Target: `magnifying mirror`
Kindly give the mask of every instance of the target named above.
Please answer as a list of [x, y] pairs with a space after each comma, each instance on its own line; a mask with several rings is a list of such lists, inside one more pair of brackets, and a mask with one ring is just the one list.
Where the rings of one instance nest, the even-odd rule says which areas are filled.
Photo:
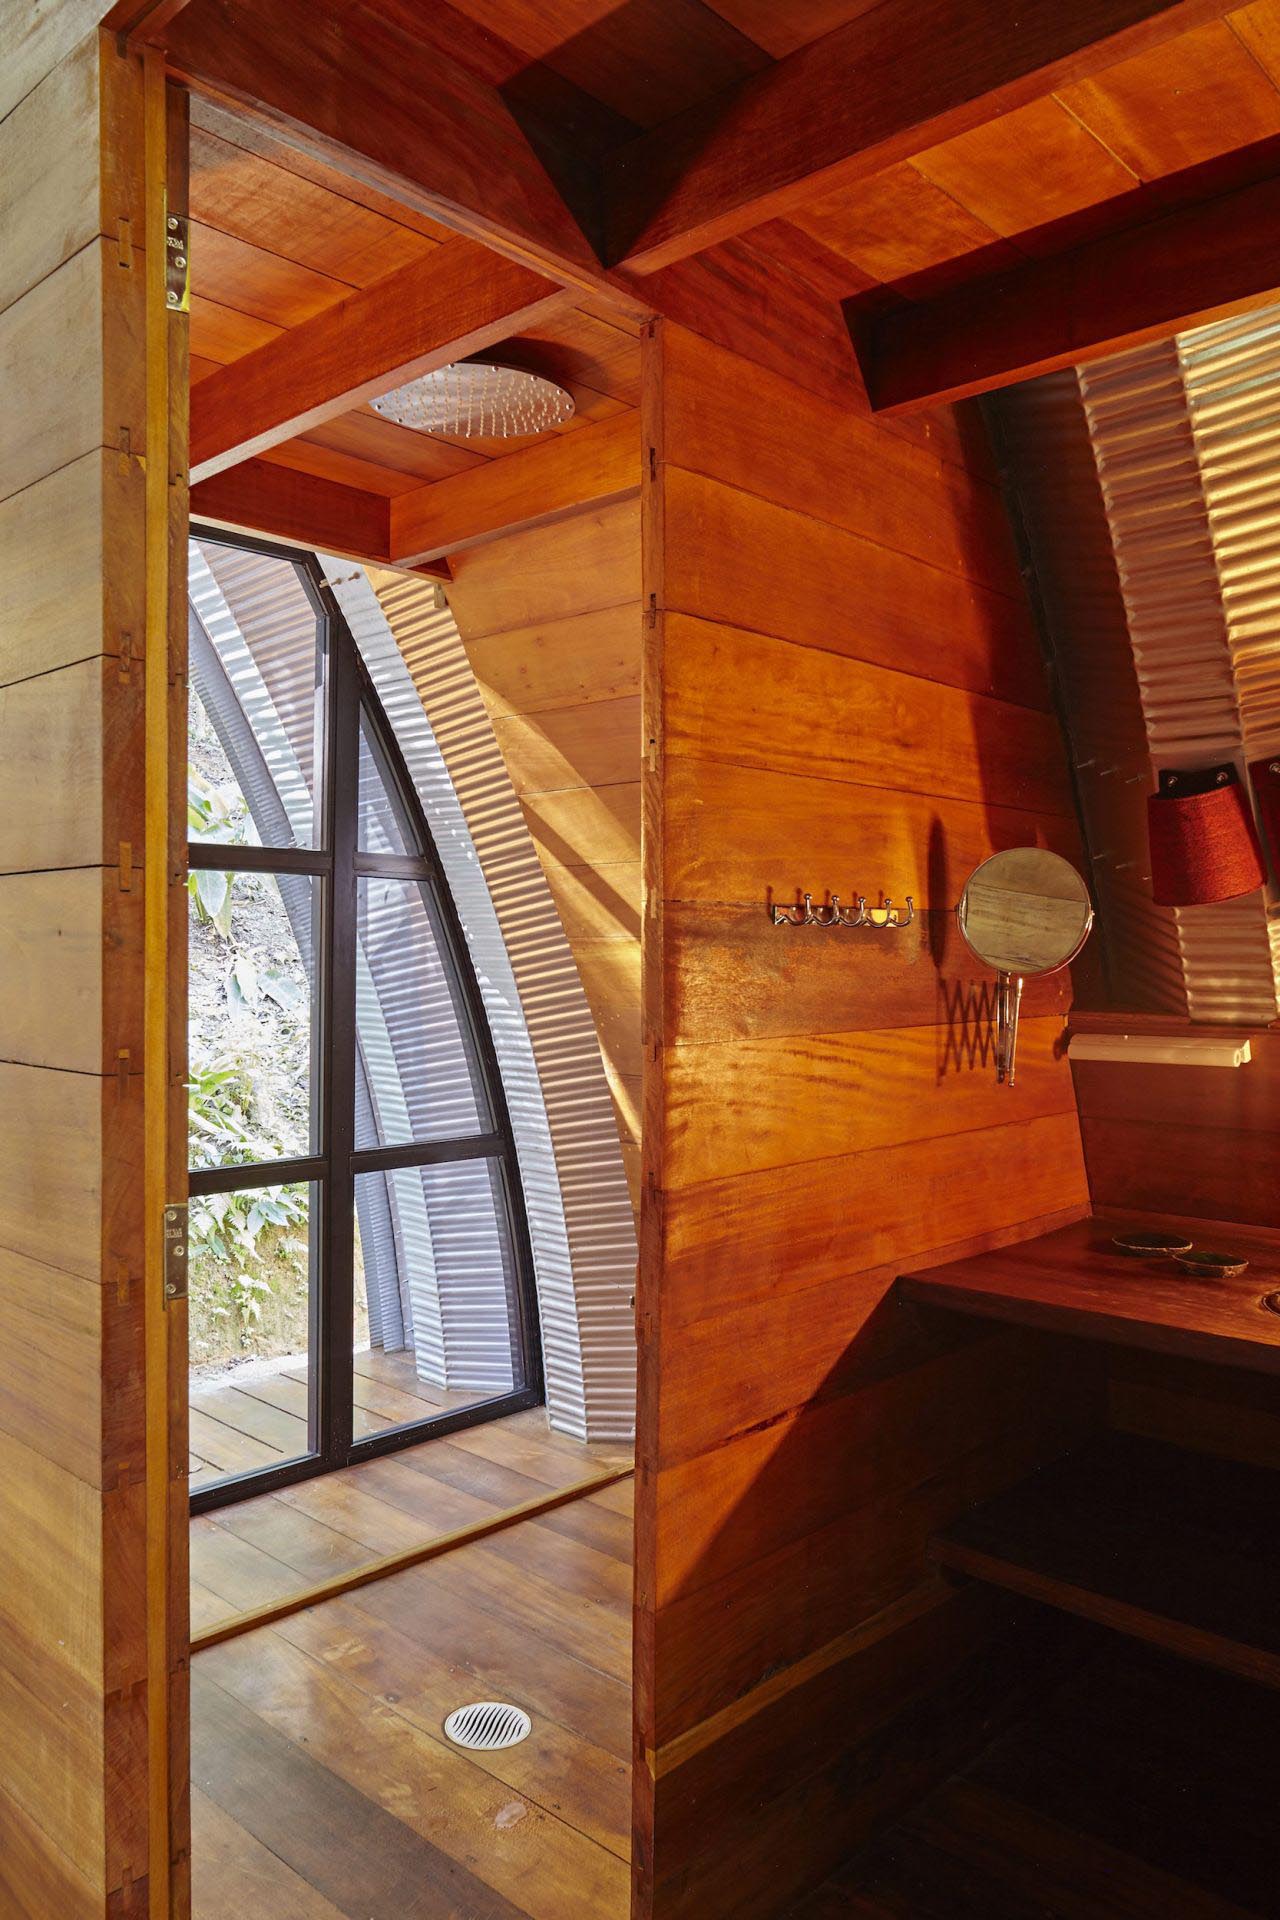
[[1066, 859], [1046, 849], [1025, 846], [996, 853], [981, 863], [970, 876], [956, 909], [960, 930], [973, 955], [997, 972], [997, 1081], [1013, 1086], [1018, 1017], [1025, 976], [1052, 973], [1069, 964], [1080, 951], [1092, 927], [1093, 911], [1085, 881]]

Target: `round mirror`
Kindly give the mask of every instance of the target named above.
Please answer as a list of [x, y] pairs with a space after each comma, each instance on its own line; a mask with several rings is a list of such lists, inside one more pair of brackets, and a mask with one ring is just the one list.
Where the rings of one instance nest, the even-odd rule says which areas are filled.
[[1026, 847], [997, 852], [978, 866], [968, 881], [956, 910], [961, 931], [972, 952], [989, 967], [1011, 975], [1043, 974], [1065, 966], [1078, 954], [1092, 926], [1093, 912], [1087, 888], [1080, 874], [1063, 857], [1042, 848]]

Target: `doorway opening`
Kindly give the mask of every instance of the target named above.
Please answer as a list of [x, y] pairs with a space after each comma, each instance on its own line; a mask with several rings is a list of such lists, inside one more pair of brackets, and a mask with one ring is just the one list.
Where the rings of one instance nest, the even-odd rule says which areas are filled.
[[351, 631], [315, 557], [252, 540], [193, 529], [189, 574], [190, 706], [188, 710], [191, 1498], [196, 1513], [542, 1403], [543, 1381], [533, 1269], [514, 1138], [478, 981], [429, 825]]

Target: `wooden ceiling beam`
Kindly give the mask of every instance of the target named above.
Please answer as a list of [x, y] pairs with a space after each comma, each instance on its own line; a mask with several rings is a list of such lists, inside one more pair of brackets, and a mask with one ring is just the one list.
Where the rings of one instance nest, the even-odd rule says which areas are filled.
[[294, 327], [196, 384], [191, 397], [191, 477], [194, 482], [294, 437], [422, 373], [481, 350], [564, 309], [573, 299], [561, 286], [469, 240], [458, 238]]
[[647, 274], [903, 159], [1229, 11], [1231, 0], [963, 0], [912, 0], [912, 4], [878, 6], [702, 105], [635, 138], [615, 153], [605, 166], [605, 254], [608, 262]]
[[849, 316], [870, 404], [882, 414], [905, 414], [992, 390], [1051, 371], [1098, 358], [1276, 300], [1280, 293], [1280, 258], [1272, 238], [1280, 224], [1280, 177], [1272, 177], [1051, 256], [968, 284], [928, 303], [898, 306], [858, 318], [857, 302], [850, 303]]
[[[381, 13], [348, 0], [312, 0], [301, 12], [295, 0], [190, 0], [162, 36], [170, 72], [194, 88], [270, 126], [280, 137], [461, 233], [483, 239], [519, 261], [592, 291], [604, 278], [598, 256], [504, 95], [430, 39], [430, 8], [412, 33]], [[585, 167], [579, 196], [584, 204], [595, 200]], [[557, 155], [557, 179], [565, 186], [567, 170]]]
[[[319, 549], [364, 563], [386, 565], [391, 563], [389, 498], [263, 459], [252, 459], [200, 481], [190, 489], [191, 521], [226, 529], [269, 537], [310, 550]], [[448, 565], [434, 564], [415, 569], [447, 580]]]
[[632, 411], [568, 432], [391, 499], [390, 550], [396, 565], [416, 566], [489, 541], [517, 529], [548, 525], [588, 506], [600, 507], [638, 493], [641, 476], [639, 413]]

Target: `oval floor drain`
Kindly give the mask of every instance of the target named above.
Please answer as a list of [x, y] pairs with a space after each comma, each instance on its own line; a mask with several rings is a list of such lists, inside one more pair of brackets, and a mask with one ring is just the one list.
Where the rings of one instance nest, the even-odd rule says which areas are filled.
[[465, 1749], [491, 1751], [511, 1747], [526, 1739], [531, 1733], [530, 1717], [519, 1708], [506, 1703], [478, 1702], [454, 1710], [444, 1722], [444, 1732], [450, 1741]]

